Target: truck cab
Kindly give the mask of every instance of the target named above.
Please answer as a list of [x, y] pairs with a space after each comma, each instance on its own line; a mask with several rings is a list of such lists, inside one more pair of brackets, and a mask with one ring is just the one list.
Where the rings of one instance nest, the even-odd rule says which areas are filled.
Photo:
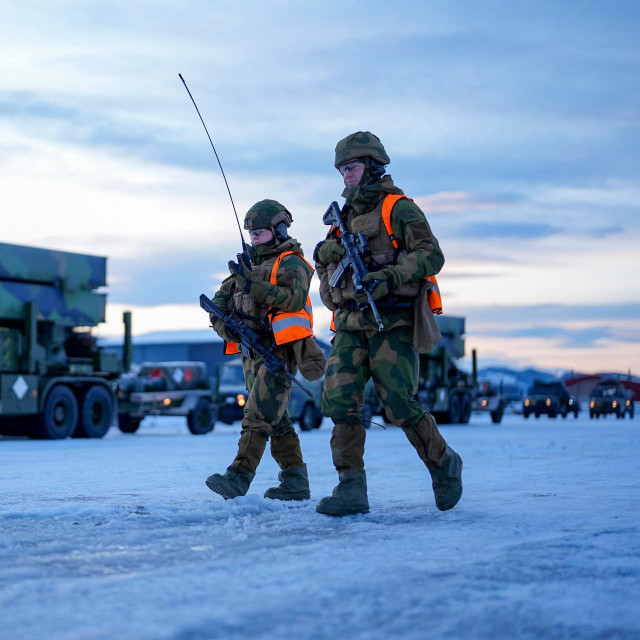
[[575, 418], [577, 418], [580, 410], [580, 406], [575, 397], [570, 394], [562, 381], [558, 380], [548, 381], [536, 380], [530, 388], [523, 402], [523, 414], [524, 418], [528, 418], [533, 414], [537, 419], [542, 415], [547, 415], [551, 418], [556, 418], [559, 414], [565, 419], [569, 413], [573, 413]]
[[624, 387], [620, 381], [613, 379], [606, 379], [599, 382], [590, 394], [589, 403], [589, 414], [591, 419], [596, 418], [603, 417], [609, 414], [614, 414], [619, 419], [623, 419], [627, 414], [631, 420], [634, 416], [634, 404], [632, 392]]

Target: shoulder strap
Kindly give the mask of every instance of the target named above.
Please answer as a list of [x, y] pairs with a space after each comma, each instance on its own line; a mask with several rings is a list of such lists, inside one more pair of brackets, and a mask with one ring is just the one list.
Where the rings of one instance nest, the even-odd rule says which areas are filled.
[[405, 196], [396, 194], [387, 194], [383, 202], [382, 211], [382, 217], [385, 228], [395, 249], [399, 249], [399, 244], [394, 235], [391, 222], [391, 216], [392, 210], [398, 200], [405, 199], [409, 199]]
[[282, 253], [278, 256], [272, 268], [270, 278], [270, 283], [274, 285], [277, 284], [277, 271], [281, 262], [283, 258], [289, 255], [295, 255], [302, 259], [310, 269], [312, 274], [314, 273], [314, 269], [310, 263], [305, 259], [303, 255], [298, 252], [290, 250]]

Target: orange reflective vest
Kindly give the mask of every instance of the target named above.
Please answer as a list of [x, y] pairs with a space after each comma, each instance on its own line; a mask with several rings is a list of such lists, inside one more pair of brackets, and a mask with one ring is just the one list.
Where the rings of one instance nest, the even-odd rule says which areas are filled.
[[[395, 249], [399, 249], [399, 244], [394, 235], [391, 222], [391, 216], [392, 210], [397, 201], [403, 199], [410, 199], [403, 195], [388, 194], [383, 201], [382, 213], [382, 217], [386, 230]], [[428, 289], [428, 299], [431, 310], [435, 314], [443, 314], [442, 301], [437, 280], [435, 276], [428, 276], [423, 279], [432, 282], [433, 286]]]
[[[275, 310], [269, 306], [269, 314], [271, 318], [271, 326], [275, 343], [279, 346], [291, 342], [313, 336], [313, 317], [310, 297], [307, 295], [306, 304], [300, 311], [294, 312]], [[269, 281], [273, 285], [277, 285], [277, 272], [282, 259], [289, 255], [296, 255], [304, 261], [313, 274], [314, 270], [311, 265], [300, 253], [293, 251], [285, 251], [277, 257], [272, 268]], [[225, 343], [224, 354], [229, 355], [241, 353], [239, 343]]]

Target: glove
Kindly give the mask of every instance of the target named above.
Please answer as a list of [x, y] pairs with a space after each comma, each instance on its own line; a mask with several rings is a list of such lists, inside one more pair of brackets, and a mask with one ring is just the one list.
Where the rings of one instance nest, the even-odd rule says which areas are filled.
[[257, 301], [262, 303], [272, 290], [272, 285], [268, 282], [257, 278], [256, 275], [245, 262], [243, 259], [239, 264], [233, 261], [228, 261], [228, 266], [238, 289], [243, 291]]
[[[390, 292], [391, 288], [390, 282], [391, 276], [388, 269], [384, 269], [369, 273], [362, 278], [363, 285], [367, 288], [372, 285], [374, 281], [379, 281], [371, 293], [374, 300], [377, 300], [385, 296]], [[363, 292], [358, 293], [354, 293], [352, 297], [358, 304], [368, 304], [368, 300], [367, 295]]]
[[239, 263], [232, 261], [228, 261], [228, 267], [238, 289], [243, 290], [248, 294], [251, 285], [251, 281], [255, 279], [255, 276], [248, 265], [242, 257]]
[[221, 338], [226, 342], [237, 342], [239, 341], [238, 337], [226, 328], [222, 320], [210, 314], [210, 318], [212, 322], [212, 327]]
[[323, 264], [338, 263], [345, 254], [344, 248], [335, 240], [330, 238], [318, 244], [314, 252], [314, 259], [315, 261]]

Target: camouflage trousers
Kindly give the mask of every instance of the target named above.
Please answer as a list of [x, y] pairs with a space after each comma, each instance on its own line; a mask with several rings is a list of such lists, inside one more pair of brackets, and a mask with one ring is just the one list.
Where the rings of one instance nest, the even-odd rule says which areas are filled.
[[287, 410], [289, 399], [291, 383], [285, 376], [273, 376], [266, 368], [261, 358], [243, 358], [243, 367], [247, 390], [249, 394], [244, 410], [244, 417], [242, 421], [242, 430], [238, 446], [238, 453], [231, 466], [248, 469], [255, 474], [269, 438], [271, 443], [271, 454], [282, 470], [290, 467], [304, 465], [299, 439]]
[[413, 344], [413, 327], [399, 327], [388, 331], [379, 332], [375, 330], [351, 331], [338, 331], [334, 338], [331, 354], [328, 361], [322, 400], [322, 413], [333, 420], [335, 425], [331, 440], [334, 464], [339, 471], [364, 468], [365, 430], [363, 426], [361, 412], [364, 399], [364, 389], [369, 378], [373, 378], [375, 389], [382, 403], [388, 420], [402, 429], [422, 460], [428, 467], [439, 466], [446, 448], [446, 443], [439, 432], [434, 419], [420, 404], [415, 397], [418, 381], [418, 357]]

